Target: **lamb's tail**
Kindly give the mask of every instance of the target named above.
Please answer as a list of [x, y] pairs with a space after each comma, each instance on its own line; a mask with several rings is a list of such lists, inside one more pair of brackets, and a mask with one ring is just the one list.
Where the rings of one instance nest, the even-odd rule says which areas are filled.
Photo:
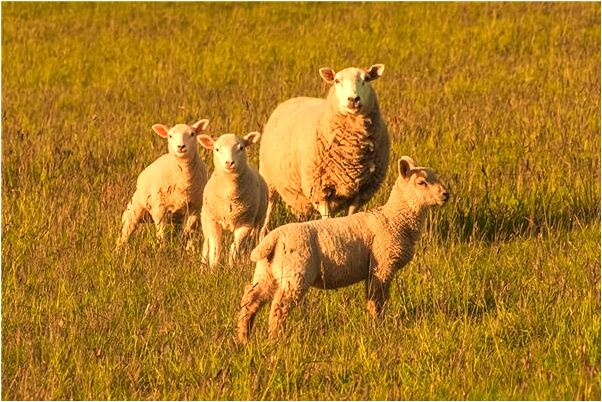
[[272, 256], [275, 247], [278, 240], [278, 230], [276, 229], [264, 237], [257, 246], [253, 249], [251, 253], [250, 258], [253, 262], [257, 262], [265, 259], [269, 260]]

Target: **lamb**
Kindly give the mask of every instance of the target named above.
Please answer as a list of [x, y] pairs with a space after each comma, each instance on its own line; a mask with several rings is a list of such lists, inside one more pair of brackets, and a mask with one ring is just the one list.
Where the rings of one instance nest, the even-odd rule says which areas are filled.
[[389, 158], [390, 141], [386, 125], [381, 116], [376, 95], [370, 83], [382, 76], [384, 65], [376, 64], [367, 69], [347, 68], [337, 72], [329, 68], [320, 68], [320, 75], [328, 84], [332, 84], [326, 99], [305, 97], [299, 97], [287, 100], [277, 107], [266, 123], [260, 147], [260, 172], [268, 184], [268, 209], [262, 231], [262, 238], [268, 231], [268, 224], [273, 206], [278, 196], [299, 215], [308, 216], [317, 210], [323, 217], [332, 216], [345, 209], [351, 214], [368, 201], [378, 189], [385, 177]]
[[367, 309], [374, 318], [379, 315], [388, 297], [388, 290], [395, 273], [412, 260], [414, 249], [428, 208], [435, 205], [443, 205], [450, 195], [431, 169], [417, 166], [410, 157], [404, 156], [398, 162], [399, 175], [392, 189], [389, 199], [382, 207], [344, 217], [283, 225], [268, 234], [251, 253], [251, 260], [257, 262], [252, 284], [246, 286], [238, 318], [238, 341], [246, 343], [257, 311], [269, 298], [273, 298], [269, 319], [269, 337], [275, 337], [288, 312], [303, 296], [310, 286], [325, 289], [332, 289], [347, 286], [360, 281], [366, 281]]
[[184, 217], [184, 233], [188, 239], [186, 249], [194, 249], [190, 235], [198, 224], [200, 212], [202, 205], [202, 195], [207, 179], [207, 171], [197, 152], [197, 135], [206, 130], [209, 120], [203, 119], [190, 126], [183, 124], [178, 124], [169, 129], [165, 125], [156, 124], [151, 127], [157, 135], [167, 139], [169, 152], [160, 157], [142, 171], [138, 177], [136, 189], [122, 216], [122, 228], [121, 235], [117, 240], [117, 246], [120, 247], [125, 244], [141, 219], [150, 214], [156, 226], [156, 237], [163, 244], [165, 237], [165, 228], [169, 216], [177, 218]]
[[267, 205], [267, 185], [256, 169], [248, 165], [245, 148], [259, 141], [261, 134], [257, 132], [252, 132], [241, 138], [233, 134], [224, 134], [216, 140], [206, 135], [201, 135], [199, 139], [202, 146], [213, 151], [215, 169], [205, 188], [201, 218], [204, 239], [202, 255], [212, 269], [217, 263], [221, 254], [222, 230], [227, 230], [234, 233], [234, 240], [229, 251], [229, 265], [238, 257], [242, 244], [250, 239], [257, 241], [260, 227], [265, 217]]

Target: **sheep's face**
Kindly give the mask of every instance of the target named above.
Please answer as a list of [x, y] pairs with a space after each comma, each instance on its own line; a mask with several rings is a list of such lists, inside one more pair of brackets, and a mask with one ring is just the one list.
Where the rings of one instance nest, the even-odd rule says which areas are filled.
[[434, 171], [425, 167], [416, 167], [414, 161], [405, 155], [398, 163], [399, 176], [395, 186], [403, 191], [405, 198], [412, 204], [419, 208], [445, 204], [449, 198], [449, 194], [445, 187], [439, 180]]
[[184, 124], [178, 124], [170, 129], [161, 124], [157, 124], [152, 127], [155, 132], [160, 136], [168, 139], [168, 149], [171, 154], [178, 158], [187, 159], [194, 157], [197, 152], [196, 143], [198, 134], [205, 130], [208, 124], [208, 120], [203, 119], [191, 126]]
[[247, 165], [246, 147], [258, 142], [260, 138], [260, 133], [256, 132], [252, 132], [241, 138], [233, 134], [225, 134], [221, 136], [216, 140], [206, 135], [199, 136], [199, 141], [202, 146], [213, 151], [213, 156], [215, 169], [223, 171], [229, 174], [239, 174]]
[[371, 110], [374, 100], [374, 94], [370, 82], [380, 77], [384, 70], [384, 65], [378, 64], [367, 69], [353, 68], [347, 68], [335, 73], [335, 71], [329, 68], [324, 68], [320, 69], [320, 74], [326, 82], [333, 85], [337, 101], [338, 111], [342, 114], [365, 114]]

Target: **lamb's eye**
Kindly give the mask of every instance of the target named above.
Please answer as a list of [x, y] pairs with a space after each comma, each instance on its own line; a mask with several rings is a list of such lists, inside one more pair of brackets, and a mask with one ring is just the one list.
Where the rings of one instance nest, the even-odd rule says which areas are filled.
[[215, 148], [215, 151], [218, 152], [219, 152], [219, 148]]
[[421, 179], [417, 181], [417, 184], [422, 186], [426, 186], [427, 184], [426, 180], [422, 179]]
[[193, 137], [194, 135], [194, 133], [190, 133], [190, 137]]
[[239, 145], [238, 143], [237, 148], [239, 151], [243, 149], [242, 145], [240, 143]]
[[172, 137], [172, 135], [169, 135], [170, 140]]
[[340, 80], [339, 79], [335, 79], [334, 83], [335, 81], [335, 84], [340, 84]]

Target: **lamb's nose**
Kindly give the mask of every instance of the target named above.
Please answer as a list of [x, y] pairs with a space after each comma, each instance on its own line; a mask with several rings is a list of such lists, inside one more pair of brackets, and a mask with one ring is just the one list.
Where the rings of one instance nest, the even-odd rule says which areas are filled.
[[356, 97], [348, 97], [348, 101], [351, 103], [355, 103], [359, 102], [360, 98], [359, 96], [354, 96]]
[[179, 151], [181, 152], [184, 151], [186, 147], [183, 143], [182, 145], [177, 145], [178, 152]]
[[230, 168], [229, 169], [233, 167], [234, 167], [234, 161], [226, 161], [225, 164], [226, 168]]

